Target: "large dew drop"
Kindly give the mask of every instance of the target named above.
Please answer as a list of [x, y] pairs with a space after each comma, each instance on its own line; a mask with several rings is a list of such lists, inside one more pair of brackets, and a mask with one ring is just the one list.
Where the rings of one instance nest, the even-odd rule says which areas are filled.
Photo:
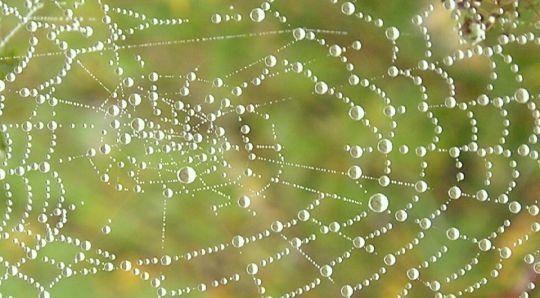
[[177, 172], [177, 177], [179, 181], [185, 184], [189, 184], [193, 182], [196, 179], [197, 175], [195, 171], [192, 167], [187, 166], [182, 168]]
[[265, 18], [265, 12], [260, 8], [256, 8], [252, 10], [250, 14], [250, 18], [255, 22], [262, 22]]
[[386, 211], [388, 207], [388, 199], [385, 194], [378, 193], [371, 196], [368, 203], [370, 209], [374, 212], [380, 213]]

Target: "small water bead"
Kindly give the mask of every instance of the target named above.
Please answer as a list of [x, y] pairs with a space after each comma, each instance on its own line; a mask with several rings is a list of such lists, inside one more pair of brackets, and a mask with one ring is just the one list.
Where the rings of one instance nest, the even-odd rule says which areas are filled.
[[480, 190], [476, 193], [476, 196], [477, 200], [482, 201], [486, 201], [488, 198], [488, 194], [486, 190], [482, 189]]
[[422, 180], [421, 180], [415, 183], [415, 190], [420, 193], [423, 193], [428, 190], [428, 186], [426, 182]]
[[497, 200], [498, 203], [506, 204], [508, 202], [509, 198], [507, 194], [503, 194], [499, 195], [499, 196]]
[[483, 251], [487, 251], [491, 249], [492, 245], [491, 241], [488, 239], [483, 239], [478, 242], [478, 247]]
[[106, 235], [110, 234], [111, 230], [112, 230], [110, 226], [108, 225], [104, 226], [102, 229], [102, 233]]
[[439, 291], [441, 287], [441, 286], [440, 282], [436, 281], [432, 281], [434, 282], [431, 282], [429, 286], [432, 291]]
[[520, 212], [521, 210], [521, 204], [519, 202], [515, 201], [512, 201], [508, 206], [510, 212], [514, 214], [516, 214]]
[[243, 247], [245, 243], [245, 240], [243, 236], [237, 235], [232, 238], [232, 245], [237, 248]]
[[390, 105], [391, 106], [388, 106], [384, 108], [384, 112], [385, 116], [389, 117], [390, 118], [394, 117], [396, 113], [396, 111], [395, 107]]
[[515, 92], [514, 96], [515, 100], [519, 103], [523, 104], [528, 102], [530, 98], [530, 95], [527, 89], [521, 88], [520, 88]]
[[265, 18], [266, 16], [264, 10], [263, 10], [260, 8], [256, 8], [251, 11], [250, 16], [251, 20], [255, 22], [262, 22]]
[[244, 114], [246, 112], [246, 108], [242, 105], [238, 105], [235, 110], [236, 113], [240, 115]]
[[500, 251], [500, 254], [503, 259], [507, 259], [511, 257], [512, 253], [511, 249], [507, 247], [503, 247]]
[[302, 28], [297, 28], [293, 30], [293, 36], [296, 41], [299, 41], [305, 39], [306, 35], [306, 31]]
[[357, 248], [361, 248], [364, 247], [365, 243], [365, 239], [363, 237], [359, 236], [358, 236], [353, 239], [353, 246]]
[[251, 199], [247, 196], [243, 196], [239, 198], [237, 204], [242, 208], [247, 208], [249, 207], [251, 203]]
[[277, 59], [274, 55], [270, 55], [265, 58], [265, 65], [269, 67], [273, 67], [277, 65]]
[[388, 154], [392, 151], [393, 147], [393, 146], [392, 142], [388, 139], [382, 139], [378, 142], [377, 147], [378, 151], [384, 154]]
[[302, 220], [300, 221], [305, 221], [309, 220], [310, 216], [310, 215], [309, 211], [305, 210], [302, 210], [298, 212], [298, 219]]
[[246, 125], [242, 125], [240, 129], [241, 133], [245, 135], [246, 135], [247, 133], [248, 135], [251, 130], [250, 126]]
[[329, 51], [330, 55], [334, 57], [338, 57], [342, 54], [342, 50], [340, 46], [338, 45], [332, 45], [331, 47], [330, 45]]
[[428, 218], [425, 218], [421, 219], [419, 223], [420, 227], [424, 230], [429, 230], [427, 229], [431, 228], [431, 224], [432, 224], [430, 219]]
[[482, 106], [484, 106], [488, 105], [490, 100], [488, 96], [484, 94], [480, 95], [477, 99], [478, 104]]
[[458, 229], [454, 227], [448, 229], [446, 233], [448, 239], [451, 240], [456, 240], [460, 237], [460, 233]]
[[403, 222], [407, 220], [408, 216], [407, 212], [404, 210], [399, 210], [395, 213], [395, 217], [398, 222]]
[[342, 13], [346, 15], [350, 15], [354, 14], [355, 10], [355, 5], [352, 3], [347, 1], [342, 4], [341, 9]]
[[360, 83], [360, 79], [357, 75], [353, 74], [349, 76], [349, 80], [348, 81], [351, 86], [355, 86], [359, 84]]
[[211, 18], [211, 22], [215, 24], [218, 24], [222, 22], [222, 16], [218, 14], [213, 14]]
[[352, 286], [348, 285], [343, 285], [340, 292], [342, 296], [348, 298], [352, 296], [354, 292], [354, 290]]
[[350, 148], [350, 153], [353, 158], [358, 158], [362, 156], [364, 152], [363, 148], [362, 148], [359, 146], [355, 145]]
[[9, 274], [13, 276], [17, 275], [19, 271], [17, 267], [13, 265], [9, 267], [7, 271], [8, 273]]
[[242, 95], [243, 93], [243, 89], [240, 87], [234, 87], [231, 92], [234, 95], [238, 97]]
[[166, 188], [163, 192], [164, 197], [168, 199], [171, 199], [174, 195], [174, 191], [172, 189], [168, 188]]
[[387, 72], [390, 77], [397, 77], [399, 74], [399, 70], [396, 66], [393, 66], [389, 67], [389, 68]]
[[460, 157], [459, 156], [461, 152], [461, 150], [460, 149], [456, 147], [451, 147], [449, 151], [449, 155], [454, 158]]
[[246, 270], [249, 275], [254, 275], [258, 273], [258, 268], [257, 264], [253, 263], [251, 263], [247, 266]]
[[419, 273], [418, 269], [414, 268], [412, 268], [408, 270], [406, 274], [409, 279], [411, 280], [415, 280], [419, 278]]
[[325, 265], [320, 268], [320, 274], [324, 277], [329, 277], [331, 276], [333, 272], [332, 267], [328, 265]]
[[329, 226], [329, 230], [332, 232], [337, 232], [339, 231], [341, 227], [339, 223], [335, 222], [331, 222]]
[[388, 186], [389, 185], [391, 181], [389, 177], [385, 175], [381, 176], [378, 180], [379, 184], [380, 185], [384, 187]]
[[277, 233], [281, 232], [283, 229], [283, 224], [279, 221], [274, 221], [271, 225], [271, 227], [272, 231], [273, 231]]
[[370, 244], [366, 246], [366, 249], [365, 247], [366, 252], [370, 253], [370, 254], [375, 252], [375, 248], [374, 245]]
[[446, 9], [449, 10], [454, 10], [456, 6], [456, 4], [455, 0], [444, 0], [443, 4]]
[[125, 271], [128, 271], [132, 269], [132, 265], [130, 261], [126, 260], [125, 260], [120, 263], [120, 268]]
[[531, 263], [535, 262], [535, 257], [531, 254], [527, 254], [523, 259], [523, 261], [527, 264], [533, 264]]
[[109, 114], [113, 116], [117, 116], [119, 115], [121, 111], [119, 107], [117, 105], [113, 105], [109, 107], [108, 112]]
[[[540, 208], [536, 205], [531, 205], [528, 209], [529, 214], [533, 216], [538, 216], [536, 215], [540, 214]], [[1, 178], [1, 174], [0, 176], [0, 180], [2, 180]]]
[[324, 82], [320, 81], [315, 84], [315, 92], [318, 94], [322, 95], [328, 92], [328, 85]]
[[409, 152], [409, 146], [405, 145], [401, 145], [400, 147], [399, 145], [399, 153], [404, 154], [410, 153]]
[[128, 100], [131, 105], [136, 106], [140, 105], [142, 101], [142, 99], [140, 95], [136, 93], [134, 93], [129, 96]]
[[540, 274], [540, 262], [536, 262], [533, 267], [533, 269], [536, 274]]
[[364, 118], [365, 114], [365, 113], [364, 109], [360, 106], [354, 106], [350, 108], [349, 113], [350, 118], [355, 121], [358, 121]]
[[377, 193], [373, 195], [369, 198], [368, 207], [374, 212], [379, 213], [383, 212], [387, 210], [389, 204], [388, 199], [385, 194], [379, 193]]
[[395, 27], [389, 27], [386, 31], [386, 36], [388, 40], [394, 41], [398, 39], [400, 35], [400, 34], [399, 30]]
[[67, 267], [62, 270], [62, 274], [64, 277], [68, 277], [72, 276], [73, 272], [73, 270], [71, 268]]
[[47, 222], [48, 218], [48, 216], [47, 215], [42, 213], [42, 215], [41, 213], [38, 217], [38, 222], [43, 223]]
[[118, 141], [122, 144], [126, 145], [130, 143], [131, 143], [132, 138], [130, 134], [125, 133], [120, 136]]
[[145, 126], [145, 121], [142, 119], [140, 118], [136, 118], [132, 121], [131, 126], [131, 127], [136, 131], [140, 132], [144, 130]]
[[396, 262], [396, 257], [392, 254], [387, 254], [384, 258], [384, 260], [385, 264], [389, 266], [393, 266]]
[[349, 168], [348, 172], [348, 176], [352, 179], [356, 180], [360, 178], [361, 178], [362, 174], [362, 170], [359, 166], [355, 165], [350, 168]]
[[462, 193], [461, 189], [457, 186], [453, 186], [448, 190], [448, 194], [451, 199], [459, 199], [461, 197]]
[[292, 64], [292, 70], [296, 73], [301, 73], [303, 71], [304, 67], [304, 65], [303, 64], [299, 62], [296, 62]]
[[291, 240], [291, 245], [296, 248], [300, 248], [302, 244], [302, 241], [298, 238], [296, 237]]
[[[207, 289], [207, 285], [202, 283], [198, 285], [197, 289], [201, 292], [205, 292]], [[166, 290], [163, 288], [159, 288], [164, 290], [163, 291], [161, 296], [165, 296], [166, 294]]]
[[517, 152], [520, 156], [528, 156], [530, 154], [531, 150], [531, 149], [527, 144], [523, 144], [519, 146]]
[[219, 88], [223, 87], [224, 83], [223, 79], [221, 78], [217, 78], [213, 80], [212, 85], [217, 88]]
[[186, 166], [181, 168], [181, 169], [177, 171], [177, 178], [180, 182], [185, 184], [189, 184], [194, 182], [197, 176], [196, 172], [193, 168], [189, 166]]

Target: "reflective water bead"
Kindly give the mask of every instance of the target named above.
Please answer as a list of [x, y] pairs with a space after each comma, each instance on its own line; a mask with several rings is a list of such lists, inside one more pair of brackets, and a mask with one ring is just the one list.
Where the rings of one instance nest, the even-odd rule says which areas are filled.
[[364, 118], [365, 114], [365, 113], [364, 109], [360, 106], [352, 106], [349, 111], [349, 115], [352, 120], [358, 121]]
[[177, 177], [179, 181], [185, 184], [189, 184], [195, 181], [195, 180], [197, 176], [196, 172], [192, 167], [186, 166], [184, 167], [183, 167], [177, 171]]
[[368, 204], [370, 209], [375, 212], [379, 213], [383, 212], [387, 210], [389, 204], [388, 199], [384, 194], [380, 193], [376, 193], [369, 198], [369, 200]]
[[348, 2], [344, 2], [341, 7], [341, 11], [346, 15], [352, 15], [355, 11], [355, 5], [353, 3], [346, 1]]
[[328, 85], [324, 82], [320, 81], [315, 84], [315, 91], [316, 93], [321, 95], [327, 93], [328, 91]]
[[250, 16], [251, 20], [252, 20], [255, 22], [262, 22], [265, 18], [266, 15], [265, 14], [264, 10], [263, 10], [260, 8], [256, 8], [251, 11]]
[[400, 35], [400, 34], [399, 30], [395, 27], [389, 27], [386, 31], [386, 36], [389, 40], [394, 41], [398, 39]]

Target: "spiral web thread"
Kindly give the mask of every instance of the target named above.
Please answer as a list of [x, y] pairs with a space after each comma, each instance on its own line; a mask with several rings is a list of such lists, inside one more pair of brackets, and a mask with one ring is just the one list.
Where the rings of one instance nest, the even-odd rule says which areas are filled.
[[[391, 13], [378, 3], [321, 1], [322, 11], [311, 11], [312, 1], [282, 1], [186, 4], [171, 1], [179, 16], [158, 18], [161, 2], [83, 0], [65, 1], [0, 1], [2, 66], [0, 88], [3, 153], [0, 175], [4, 205], [0, 233], [0, 261], [5, 270], [0, 277], [0, 292], [8, 296], [55, 296], [71, 285], [83, 286], [89, 280], [98, 279], [104, 288], [116, 288], [117, 277], [138, 285], [139, 295], [176, 296], [256, 296], [267, 297], [434, 296], [533, 295], [539, 271], [538, 204], [540, 113], [537, 106], [539, 85], [530, 66], [538, 63], [540, 24], [534, 1], [438, 1], [404, 4], [388, 3]], [[406, 18], [406, 25], [395, 25], [396, 18]]]

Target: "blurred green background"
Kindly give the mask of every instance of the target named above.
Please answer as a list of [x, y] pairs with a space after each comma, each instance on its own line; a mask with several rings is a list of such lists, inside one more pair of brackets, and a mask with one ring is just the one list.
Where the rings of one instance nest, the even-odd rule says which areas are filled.
[[[539, 236], [531, 232], [531, 224], [538, 220], [524, 208], [537, 203], [540, 191], [538, 161], [514, 155], [520, 177], [513, 180], [510, 159], [495, 155], [480, 158], [475, 152], [460, 155], [461, 172], [447, 152], [431, 152], [422, 159], [413, 150], [434, 142], [436, 124], [443, 128], [437, 147], [446, 149], [469, 144], [475, 125], [480, 147], [499, 145], [505, 118], [510, 122], [504, 147], [515, 151], [519, 145], [530, 142], [536, 120], [526, 105], [508, 104], [506, 118], [494, 106], [447, 109], [442, 106], [450, 91], [444, 80], [435, 73], [416, 69], [426, 50], [424, 37], [410, 19], [433, 3], [434, 10], [424, 23], [431, 36], [433, 62], [471, 45], [459, 45], [454, 22], [438, 1], [356, 1], [358, 11], [385, 22], [383, 27], [339, 13], [341, 1], [275, 1], [261, 24], [249, 21], [249, 11], [261, 4], [257, 1], [170, 0], [140, 1], [117, 0], [103, 2], [119, 9], [129, 9], [147, 16], [144, 21], [113, 10], [108, 13], [123, 33], [153, 18], [185, 20], [181, 25], [157, 25], [117, 40], [120, 50], [82, 54], [52, 94], [59, 99], [79, 104], [37, 105], [34, 98], [23, 98], [18, 90], [44, 83], [60, 71], [66, 59], [42, 28], [34, 34], [40, 41], [29, 64], [3, 94], [1, 124], [10, 125], [4, 136], [7, 169], [45, 160], [48, 148], [55, 147], [50, 159], [60, 178], [37, 172], [27, 172], [33, 198], [28, 198], [28, 187], [20, 177], [8, 176], [10, 187], [3, 195], [14, 202], [6, 230], [17, 225], [30, 199], [34, 207], [24, 225], [35, 233], [45, 232], [36, 219], [42, 207], [51, 214], [60, 200], [75, 206], [61, 234], [92, 242], [86, 261], [71, 265], [78, 274], [61, 280], [49, 291], [53, 297], [153, 297], [161, 286], [170, 290], [194, 288], [189, 297], [255, 297], [259, 288], [245, 271], [247, 265], [288, 249], [290, 254], [258, 271], [267, 296], [279, 297], [320, 278], [320, 284], [305, 297], [338, 297], [342, 285], [359, 283], [379, 270], [387, 253], [398, 251], [422, 232], [415, 220], [429, 216], [445, 203], [460, 171], [466, 178], [458, 184], [467, 195], [485, 187], [493, 199], [515, 180], [509, 197], [520, 202], [525, 210], [512, 215], [505, 204], [479, 202], [470, 197], [449, 203], [447, 210], [434, 220], [425, 237], [368, 287], [354, 295], [361, 297], [395, 297], [409, 282], [405, 273], [446, 247], [449, 252], [421, 272], [421, 281], [412, 281], [411, 298], [435, 295], [423, 282], [440, 280], [442, 293], [456, 293], [487, 277], [489, 282], [471, 296], [475, 297], [515, 297], [538, 277], [522, 257], [540, 248]], [[162, 75], [156, 85], [162, 97], [194, 106], [201, 104], [204, 113], [216, 111], [225, 96], [236, 105], [257, 104], [259, 114], [227, 115], [220, 120], [232, 144], [244, 145], [238, 128], [244, 123], [250, 124], [253, 144], [281, 145], [286, 166], [262, 160], [249, 161], [244, 150], [228, 152], [217, 161], [195, 162], [197, 173], [205, 173], [205, 183], [213, 186], [238, 176], [240, 183], [207, 190], [200, 180], [189, 186], [190, 192], [165, 201], [161, 184], [149, 182], [173, 179], [178, 165], [210, 148], [209, 143], [185, 154], [147, 154], [141, 141], [113, 151], [110, 156], [82, 157], [87, 150], [115, 140], [110, 130], [107, 107], [137, 90], [148, 93], [153, 83], [147, 77], [153, 71]], [[319, 205], [310, 215], [326, 227], [334, 221], [346, 226], [339, 231], [348, 237], [365, 236], [391, 222], [392, 230], [367, 242], [375, 246], [375, 253], [352, 249], [350, 257], [334, 267], [333, 282], [321, 277], [316, 267], [276, 233], [238, 249], [229, 246], [234, 235], [252, 236], [269, 229], [273, 221], [289, 222], [309, 204]], [[512, 95], [520, 85], [502, 56], [474, 57], [444, 68], [454, 80], [457, 103], [469, 103], [485, 92], [491, 97]], [[387, 136], [392, 130], [392, 121], [396, 121], [393, 153], [389, 153], [392, 180], [410, 183], [425, 179], [431, 190], [420, 195], [410, 186], [393, 184], [384, 188], [376, 180], [385, 174], [385, 156], [376, 151], [377, 134], [348, 118], [348, 106], [332, 95], [315, 95], [311, 78], [287, 71], [282, 61], [297, 62], [364, 108], [371, 125]], [[287, 239], [317, 237], [301, 249], [320, 266], [335, 260], [353, 247], [350, 241], [336, 233], [322, 233], [320, 226], [308, 220], [282, 232]], [[168, 265], [136, 265], [161, 281], [159, 287], [121, 270], [84, 275], [83, 268], [103, 268], [103, 263], [89, 262], [90, 257], [105, 263], [104, 251], [112, 252], [115, 266], [125, 259], [135, 262], [164, 255], [177, 256], [222, 244], [229, 245], [225, 250]], [[384, 90], [395, 108], [402, 106], [407, 110], [391, 119], [384, 115], [385, 102], [369, 88], [349, 85], [344, 63], [328, 55], [328, 46], [309, 40], [293, 43], [291, 30], [298, 27], [341, 32], [316, 34], [327, 43], [348, 47], [344, 55], [354, 66], [354, 72]], [[477, 264], [450, 284], [443, 281], [469, 264], [479, 251], [472, 241], [449, 241], [444, 234], [449, 227], [456, 227], [471, 238], [487, 238], [508, 220], [512, 224], [492, 242], [496, 248], [512, 245], [526, 234], [529, 240], [513, 250], [513, 257], [504, 261], [499, 278], [489, 277], [500, 258], [497, 250], [479, 254]], [[21, 271], [48, 287], [62, 271], [43, 256], [70, 265], [80, 248], [58, 241], [39, 251], [38, 258], [21, 266]], [[72, 48], [91, 47], [110, 38], [110, 30], [100, 21], [105, 17], [96, 0], [88, 0], [73, 11], [83, 26], [93, 26], [93, 35], [87, 38], [73, 32], [60, 35]], [[392, 46], [383, 33], [387, 25], [400, 28], [399, 53], [396, 65], [422, 77], [437, 124], [417, 110], [423, 93], [408, 77], [388, 78], [387, 71], [392, 64]], [[504, 46], [525, 78], [522, 85], [536, 95], [540, 86], [538, 44]], [[23, 28], [1, 49], [3, 77], [24, 60], [31, 35]], [[10, 240], [0, 240], [0, 255], [11, 264], [25, 254], [13, 237], [34, 246], [37, 240], [31, 234], [14, 232]], [[13, 297], [36, 297], [38, 291], [19, 279], [2, 280], [0, 292]], [[493, 46], [499, 33], [510, 29], [517, 34], [534, 31], [537, 17], [532, 8], [521, 13], [525, 29], [493, 28], [484, 44]], [[68, 23], [54, 1], [46, 1], [33, 17], [58, 26]], [[131, 113], [156, 122], [164, 129], [179, 129], [163, 119], [173, 119], [165, 107], [158, 117], [146, 99], [144, 105]], [[369, 212], [366, 200], [377, 191], [389, 196], [391, 214]], [[132, 191], [137, 183], [128, 173], [141, 161], [175, 163], [136, 172], [146, 191], [138, 194]], [[61, 125], [53, 136], [46, 128], [24, 132], [19, 125], [29, 119], [33, 123], [55, 121]], [[259, 87], [250, 82], [265, 71], [264, 58], [272, 54], [280, 61]], [[360, 165], [369, 178], [356, 182], [343, 175], [354, 164]], [[419, 196], [405, 223], [397, 223], [393, 214]], [[19, 22], [12, 16], [2, 16], [0, 36], [5, 37]], [[190, 85], [190, 96], [178, 95], [187, 74], [195, 70], [198, 79]], [[355, 160], [345, 149], [348, 144], [374, 150]], [[238, 207], [234, 201], [247, 192], [253, 195], [250, 211]], [[211, 282], [240, 272], [241, 280], [213, 288]], [[134, 87], [123, 87], [116, 98], [110, 94], [127, 77], [135, 79]], [[492, 62], [496, 62], [494, 91], [486, 91]], [[320, 200], [309, 188], [358, 202], [327, 198]], [[213, 25], [211, 18], [214, 13], [233, 16], [232, 20]], [[262, 149], [259, 157], [279, 161], [279, 153]], [[240, 97], [231, 94], [232, 88], [248, 83]], [[214, 78], [224, 78], [224, 88], [211, 87]], [[25, 12], [24, 4], [13, 0], [4, 2]], [[79, 2], [67, 1], [58, 4], [64, 9], [73, 8]], [[488, 163], [492, 163], [490, 186], [485, 185]], [[100, 182], [102, 172], [109, 172], [112, 183]], [[411, 153], [401, 155], [397, 149], [406, 143]], [[209, 93], [217, 99], [215, 104], [203, 103]], [[117, 60], [125, 71], [120, 77], [115, 72]], [[248, 166], [260, 176], [244, 177]], [[358, 39], [363, 47], [357, 52], [350, 47]], [[332, 170], [337, 173], [311, 170], [300, 165]], [[117, 192], [114, 183], [121, 183], [127, 190]], [[241, 37], [201, 40], [207, 37], [237, 36]], [[208, 288], [204, 293], [196, 289], [203, 282]], [[216, 212], [211, 208], [222, 204], [230, 204]], [[102, 232], [104, 226], [111, 226], [109, 235]], [[166, 45], [152, 44], [163, 41], [177, 41]], [[269, 183], [278, 174], [280, 182]], [[275, 15], [288, 17], [283, 23]], [[357, 216], [363, 219], [346, 224]], [[270, 31], [265, 35], [245, 35]], [[269, 121], [260, 117], [267, 112]]]

